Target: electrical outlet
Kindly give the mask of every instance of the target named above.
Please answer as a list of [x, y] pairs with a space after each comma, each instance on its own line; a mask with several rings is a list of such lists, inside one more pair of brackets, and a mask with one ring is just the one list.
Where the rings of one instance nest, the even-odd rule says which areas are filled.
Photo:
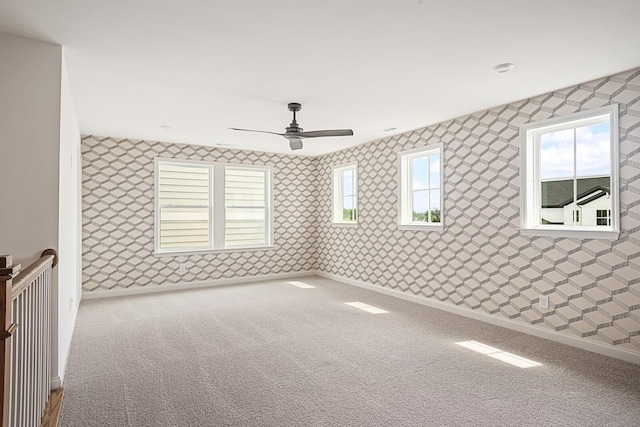
[[179, 271], [186, 271], [186, 264], [184, 263], [180, 263], [179, 266]]
[[546, 295], [540, 295], [539, 300], [539, 307], [543, 309], [548, 309], [549, 307], [549, 297]]

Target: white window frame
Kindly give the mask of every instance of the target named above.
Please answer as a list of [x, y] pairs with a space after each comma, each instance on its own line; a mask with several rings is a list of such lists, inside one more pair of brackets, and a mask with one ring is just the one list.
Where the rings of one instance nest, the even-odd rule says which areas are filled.
[[[442, 142], [426, 146], [404, 151], [398, 153], [398, 229], [405, 230], [442, 231], [444, 224], [444, 177], [443, 168], [444, 163], [443, 146]], [[440, 222], [413, 222], [413, 183], [412, 160], [417, 157], [422, 157], [427, 156], [439, 153], [440, 163], [440, 169], [439, 173], [440, 183]]]
[[[614, 240], [618, 238], [620, 229], [619, 188], [619, 145], [618, 104], [614, 104], [604, 107], [526, 124], [520, 127], [520, 176], [521, 180], [520, 197], [521, 208], [520, 213], [521, 226], [520, 233], [526, 236], [563, 237], [582, 239], [599, 239]], [[540, 208], [539, 147], [540, 135], [548, 132], [581, 127], [602, 119], [608, 116], [610, 125], [610, 137], [611, 209], [611, 226], [554, 225], [540, 224]]]
[[[336, 225], [349, 226], [357, 226], [360, 215], [360, 212], [358, 208], [358, 201], [359, 197], [358, 190], [358, 179], [359, 175], [357, 166], [357, 162], [351, 162], [338, 165], [332, 167], [332, 186], [333, 190], [332, 195], [332, 223]], [[355, 172], [353, 182], [355, 200], [354, 207], [356, 213], [356, 219], [352, 221], [348, 220], [344, 220], [343, 216], [344, 202], [344, 172], [351, 171]]]
[[[273, 247], [273, 168], [269, 166], [218, 162], [207, 162], [203, 161], [156, 157], [154, 163], [154, 255], [160, 256], [165, 255], [196, 254], [204, 253], [260, 250]], [[209, 248], [198, 248], [160, 249], [160, 207], [158, 194], [159, 184], [159, 163], [173, 163], [177, 164], [207, 166], [210, 170], [209, 199]], [[266, 172], [265, 187], [266, 194], [265, 219], [266, 224], [265, 231], [265, 245], [235, 245], [231, 246], [225, 245], [225, 171], [227, 167], [235, 169], [258, 169]]]

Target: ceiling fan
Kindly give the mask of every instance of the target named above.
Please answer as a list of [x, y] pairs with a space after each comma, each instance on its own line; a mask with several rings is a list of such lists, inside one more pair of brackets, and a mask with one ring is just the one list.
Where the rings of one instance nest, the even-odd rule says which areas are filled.
[[302, 139], [307, 138], [341, 136], [349, 136], [353, 135], [353, 130], [349, 129], [323, 130], [303, 132], [303, 129], [299, 127], [298, 123], [296, 120], [296, 112], [301, 110], [301, 103], [288, 103], [288, 109], [293, 112], [293, 120], [287, 128], [285, 133], [278, 133], [274, 132], [257, 130], [234, 128], [229, 129], [240, 131], [256, 132], [273, 134], [283, 136], [290, 141], [289, 143], [292, 150], [297, 150], [303, 147]]

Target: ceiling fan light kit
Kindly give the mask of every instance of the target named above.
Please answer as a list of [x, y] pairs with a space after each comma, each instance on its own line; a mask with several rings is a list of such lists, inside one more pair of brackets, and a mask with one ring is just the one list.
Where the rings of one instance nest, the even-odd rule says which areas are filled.
[[289, 126], [285, 128], [286, 133], [279, 133], [267, 131], [256, 130], [237, 128], [229, 128], [233, 130], [274, 134], [283, 136], [290, 142], [290, 147], [293, 151], [298, 150], [303, 148], [302, 138], [328, 137], [343, 136], [353, 136], [353, 130], [349, 129], [321, 130], [304, 132], [296, 120], [296, 112], [301, 110], [301, 103], [289, 103], [288, 108], [293, 114], [293, 119]]

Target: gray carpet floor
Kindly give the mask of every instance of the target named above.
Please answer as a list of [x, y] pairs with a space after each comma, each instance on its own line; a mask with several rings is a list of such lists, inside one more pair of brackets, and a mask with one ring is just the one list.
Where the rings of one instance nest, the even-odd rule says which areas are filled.
[[[640, 365], [627, 363], [319, 277], [296, 279], [316, 287], [303, 289], [278, 281], [82, 302], [70, 351], [60, 425], [69, 427], [110, 426], [606, 426], [640, 426]], [[470, 339], [542, 363], [534, 368], [522, 369], [455, 344]], [[389, 311], [383, 314], [372, 314], [344, 304], [358, 301]]]

